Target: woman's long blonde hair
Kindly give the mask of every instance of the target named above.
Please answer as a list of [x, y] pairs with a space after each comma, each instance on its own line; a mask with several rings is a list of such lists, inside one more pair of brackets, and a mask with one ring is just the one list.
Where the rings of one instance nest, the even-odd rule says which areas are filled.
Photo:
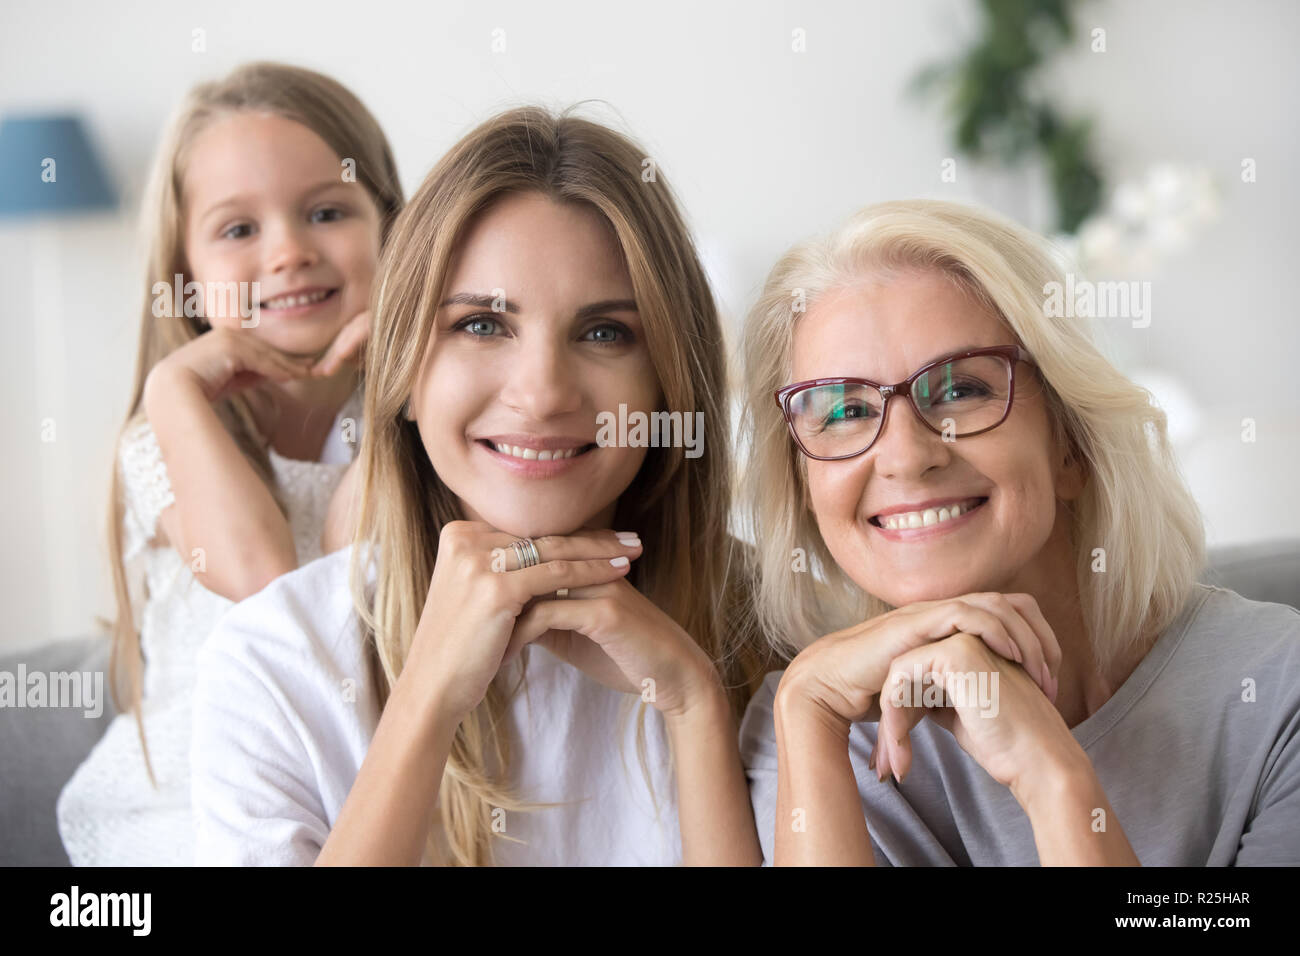
[[[200, 132], [218, 118], [237, 112], [271, 113], [297, 122], [314, 131], [339, 157], [355, 159], [357, 182], [362, 184], [379, 209], [382, 242], [402, 205], [400, 184], [391, 150], [380, 126], [357, 97], [335, 80], [313, 71], [277, 63], [260, 62], [243, 65], [221, 80], [198, 85], [188, 93], [170, 122], [155, 155], [142, 206], [141, 225], [147, 247], [143, 303], [135, 373], [126, 420], [119, 431], [117, 448], [124, 433], [143, 420], [142, 396], [147, 375], [161, 359], [208, 330], [206, 321], [195, 316], [155, 317], [153, 310], [155, 282], [171, 288], [177, 274], [189, 281], [183, 241], [184, 201], [182, 191], [189, 147]], [[149, 777], [155, 783], [140, 713], [144, 664], [128, 575], [123, 562], [123, 493], [116, 460], [112, 469], [109, 505], [109, 550], [116, 615], [111, 625], [110, 685], [118, 711], [135, 713]], [[266, 451], [266, 437], [259, 434], [249, 401], [238, 393], [216, 404], [217, 414], [249, 463], [268, 486], [283, 514], [286, 508]]]
[[[791, 380], [793, 336], [798, 314], [791, 303], [806, 308], [830, 290], [849, 285], [867, 275], [919, 269], [943, 273], [1000, 318], [1037, 363], [1055, 436], [1080, 455], [1086, 471], [1086, 487], [1070, 508], [1079, 597], [1096, 659], [1103, 671], [1118, 657], [1163, 630], [1179, 612], [1204, 563], [1204, 534], [1200, 514], [1181, 477], [1167, 439], [1165, 417], [1146, 391], [1121, 374], [1093, 343], [1092, 330], [1079, 319], [1050, 317], [1044, 305], [1049, 283], [1065, 283], [1067, 264], [1045, 240], [1007, 220], [973, 207], [942, 201], [917, 200], [880, 203], [862, 210], [832, 235], [795, 246], [776, 263], [748, 319], [744, 343], [746, 403], [742, 431], [752, 454], [744, 479], [746, 508], [757, 544], [757, 609], [765, 637], [786, 658], [825, 633], [888, 611], [889, 605], [858, 588], [831, 558], [808, 503], [806, 466], [771, 395]], [[791, 554], [801, 547], [811, 556], [812, 573], [791, 573]], [[1093, 572], [1094, 552], [1104, 548], [1105, 573]]]
[[[433, 329], [452, 257], [471, 218], [505, 193], [528, 191], [595, 209], [611, 224], [625, 259], [666, 409], [703, 413], [710, 440], [702, 457], [686, 461], [683, 448], [654, 448], [618, 504], [615, 526], [638, 531], [646, 548], [629, 576], [634, 585], [676, 620], [717, 663], [738, 715], [747, 697], [751, 673], [743, 663], [742, 633], [729, 626], [742, 599], [736, 590], [735, 543], [728, 533], [731, 470], [723, 336], [708, 281], [663, 175], [642, 180], [644, 151], [620, 133], [574, 115], [529, 107], [503, 112], [467, 134], [438, 162], [400, 216], [379, 270], [372, 336], [366, 354], [365, 412], [367, 424], [361, 446], [362, 503], [350, 572], [353, 595], [366, 639], [379, 701], [383, 704], [403, 669], [430, 586], [442, 526], [463, 516], [458, 501], [433, 470], [416, 424], [403, 416]], [[455, 865], [490, 864], [492, 809], [534, 810], [513, 796], [504, 777], [511, 755], [504, 714], [513, 690], [499, 676], [480, 705], [459, 724], [442, 779], [437, 810], [425, 850], [433, 861]], [[366, 587], [371, 554], [364, 542], [377, 543], [373, 593]], [[640, 720], [637, 746], [644, 771], [644, 720]]]

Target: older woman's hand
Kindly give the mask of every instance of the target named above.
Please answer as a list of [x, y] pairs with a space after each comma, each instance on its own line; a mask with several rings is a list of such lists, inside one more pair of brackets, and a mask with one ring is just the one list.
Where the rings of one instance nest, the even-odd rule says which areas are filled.
[[[1056, 638], [1030, 594], [972, 593], [951, 599], [911, 604], [823, 637], [805, 648], [787, 669], [777, 693], [776, 707], [811, 705], [842, 726], [846, 735], [851, 722], [880, 719], [882, 715], [880, 696], [890, 674], [907, 653], [964, 634], [1029, 677], [1037, 686], [1036, 692], [1050, 710], [1056, 694], [1061, 652]], [[919, 720], [923, 713], [909, 715], [895, 714], [904, 732], [887, 737], [882, 726], [871, 761], [882, 779], [889, 771], [895, 751], [903, 750], [902, 758], [910, 764], [907, 742], [908, 719]]]
[[1059, 712], [1020, 666], [1008, 661], [973, 634], [963, 633], [907, 651], [893, 660], [882, 695], [878, 738], [887, 742], [895, 776], [901, 781], [910, 769], [911, 753], [908, 738], [911, 728], [928, 716], [953, 735], [958, 743], [989, 775], [1016, 793], [1036, 770], [1053, 764], [1052, 757], [1075, 759], [1082, 753]]

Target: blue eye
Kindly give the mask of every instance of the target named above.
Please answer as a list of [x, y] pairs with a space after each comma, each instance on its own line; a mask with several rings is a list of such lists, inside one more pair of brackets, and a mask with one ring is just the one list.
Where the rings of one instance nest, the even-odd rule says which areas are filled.
[[630, 331], [621, 325], [610, 323], [595, 326], [587, 331], [584, 336], [584, 340], [593, 342], [600, 345], [611, 345], [622, 344], [632, 339]]
[[497, 319], [488, 316], [476, 315], [462, 320], [453, 327], [453, 331], [464, 331], [475, 337], [489, 337], [493, 335], [500, 324]]

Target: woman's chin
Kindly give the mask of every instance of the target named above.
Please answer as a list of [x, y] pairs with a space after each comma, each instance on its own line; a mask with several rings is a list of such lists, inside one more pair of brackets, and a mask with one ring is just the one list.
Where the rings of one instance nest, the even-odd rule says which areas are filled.
[[488, 510], [479, 512], [482, 520], [504, 533], [517, 538], [537, 538], [549, 535], [568, 535], [580, 530], [583, 525], [583, 517], [551, 513], [546, 515], [522, 515], [507, 513], [495, 513]]
[[[983, 580], [967, 576], [945, 576], [939, 575], [919, 577], [912, 571], [905, 576], [875, 574], [864, 576], [864, 580], [875, 582], [876, 586], [864, 586], [862, 581], [856, 582], [866, 591], [893, 607], [901, 607], [918, 603], [951, 599], [961, 595], [991, 590]], [[880, 586], [880, 582], [890, 577], [895, 577], [896, 583], [900, 576], [907, 582], [904, 586]]]

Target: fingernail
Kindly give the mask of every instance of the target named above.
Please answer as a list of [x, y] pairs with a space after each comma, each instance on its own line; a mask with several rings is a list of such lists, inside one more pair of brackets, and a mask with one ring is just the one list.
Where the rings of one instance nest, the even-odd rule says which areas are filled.
[[629, 563], [629, 559], [625, 556], [622, 556], [610, 559], [610, 564], [615, 567], [626, 567]]
[[868, 769], [875, 769], [876, 763], [876, 758], [877, 748], [873, 748], [871, 755], [868, 762]]
[[639, 537], [633, 537], [631, 538], [619, 538], [620, 542], [624, 547], [633, 548], [637, 548], [641, 546], [641, 542]]
[[1024, 663], [1023, 655], [1018, 646], [1013, 640], [1011, 646], [1014, 657], [1017, 663]]
[[636, 532], [616, 532], [616, 536], [620, 543], [629, 546], [638, 546], [640, 543], [639, 534]]
[[1049, 688], [1051, 687], [1051, 676], [1050, 671], [1045, 661], [1041, 665], [1042, 686], [1045, 692], [1050, 694]]

